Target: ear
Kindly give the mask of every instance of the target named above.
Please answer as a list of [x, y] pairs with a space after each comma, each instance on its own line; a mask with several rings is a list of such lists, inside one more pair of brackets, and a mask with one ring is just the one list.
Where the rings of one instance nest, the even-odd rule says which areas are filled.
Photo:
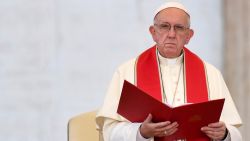
[[188, 44], [190, 40], [193, 36], [194, 35], [194, 31], [191, 29], [190, 29], [187, 36], [185, 44]]
[[153, 25], [152, 24], [149, 28], [149, 30], [154, 41], [156, 42], [156, 33], [155, 29]]

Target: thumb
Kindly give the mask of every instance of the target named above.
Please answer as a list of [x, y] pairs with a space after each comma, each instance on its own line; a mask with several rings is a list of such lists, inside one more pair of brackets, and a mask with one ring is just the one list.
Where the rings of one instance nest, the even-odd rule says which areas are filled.
[[152, 122], [152, 114], [149, 114], [145, 120], [144, 121], [145, 123], [149, 123]]

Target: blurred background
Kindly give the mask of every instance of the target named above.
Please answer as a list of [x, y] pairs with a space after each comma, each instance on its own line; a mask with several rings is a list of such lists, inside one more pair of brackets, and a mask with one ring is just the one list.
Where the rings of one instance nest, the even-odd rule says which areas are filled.
[[[118, 66], [125, 61], [136, 56], [140, 53], [154, 44], [148, 31], [148, 27], [152, 24], [153, 11], [166, 0], [163, 0], [71, 0], [0, 0], [0, 120], [0, 140], [5, 141], [67, 141], [67, 123], [69, 119], [81, 113], [98, 109], [102, 104], [105, 94], [113, 73]], [[191, 26], [194, 30], [195, 34], [188, 47], [202, 58], [217, 67], [223, 75], [244, 123], [240, 129], [245, 140], [250, 140], [250, 135], [246, 133], [250, 128], [249, 122], [250, 116], [250, 71], [249, 57], [250, 53], [250, 18], [249, 14], [250, 4], [249, 0], [240, 0], [236, 2], [232, 0], [204, 0], [200, 1], [180, 0], [191, 12]]]

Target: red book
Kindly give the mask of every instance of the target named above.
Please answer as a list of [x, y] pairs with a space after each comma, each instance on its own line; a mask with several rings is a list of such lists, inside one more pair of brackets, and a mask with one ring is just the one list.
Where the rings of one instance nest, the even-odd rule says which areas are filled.
[[152, 114], [153, 118], [153, 122], [159, 122], [168, 121], [175, 122], [175, 121], [179, 124], [178, 131], [171, 136], [159, 138], [155, 138], [156, 141], [167, 141], [181, 139], [191, 139], [206, 138], [206, 135], [200, 131], [201, 127], [206, 126], [210, 123], [218, 122], [221, 114], [225, 99], [210, 100], [210, 101], [185, 105], [174, 107], [169, 106], [157, 100], [141, 90], [132, 84], [125, 80], [124, 83], [117, 112], [119, 114], [125, 118], [132, 122], [143, 122], [150, 113]]

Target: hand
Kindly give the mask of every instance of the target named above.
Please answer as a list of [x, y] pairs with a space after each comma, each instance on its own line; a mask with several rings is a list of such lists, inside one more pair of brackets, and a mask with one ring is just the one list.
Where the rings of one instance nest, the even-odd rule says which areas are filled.
[[224, 122], [220, 121], [221, 122], [212, 123], [207, 126], [201, 128], [201, 131], [205, 133], [207, 136], [216, 141], [223, 140], [227, 135], [227, 129]]
[[178, 129], [177, 130], [178, 125], [177, 122], [170, 123], [172, 122], [168, 121], [156, 123], [153, 123], [152, 120], [152, 116], [150, 113], [147, 118], [145, 120], [140, 127], [140, 129], [139, 129], [141, 134], [144, 138], [159, 137], [167, 136], [171, 135], [177, 131]]

